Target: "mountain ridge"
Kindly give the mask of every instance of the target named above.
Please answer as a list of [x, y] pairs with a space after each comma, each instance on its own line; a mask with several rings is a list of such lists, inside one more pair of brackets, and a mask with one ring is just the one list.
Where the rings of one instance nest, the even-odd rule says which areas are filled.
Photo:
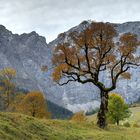
[[[17, 73], [16, 82], [18, 86], [22, 88], [26, 88], [29, 90], [40, 90], [44, 92], [48, 100], [49, 100], [74, 112], [79, 111], [84, 109], [84, 110], [88, 111], [99, 106], [99, 98], [98, 89], [90, 84], [82, 85], [76, 82], [65, 86], [61, 87], [54, 83], [51, 78], [52, 67], [51, 60], [54, 48], [57, 44], [67, 40], [67, 36], [70, 32], [75, 31], [80, 31], [87, 26], [90, 26], [91, 21], [83, 21], [83, 22], [67, 31], [63, 33], [59, 34], [57, 38], [47, 44], [45, 37], [40, 36], [39, 34], [34, 31], [29, 33], [18, 34], [14, 34], [10, 31], [6, 29], [3, 25], [0, 25], [0, 69], [7, 67], [11, 67], [16, 69]], [[140, 75], [140, 69], [135, 70], [132, 71], [133, 75], [134, 75], [130, 81], [121, 80], [118, 85], [116, 92], [122, 93], [123, 97], [125, 98], [128, 103], [134, 102], [140, 95], [140, 87], [138, 83], [140, 83], [140, 78], [136, 75]], [[114, 24], [119, 34], [123, 33], [128, 32], [136, 33], [140, 39], [140, 22], [128, 22], [121, 24]], [[41, 70], [41, 66], [48, 66], [49, 71], [47, 72]], [[123, 87], [121, 86], [123, 83]]]

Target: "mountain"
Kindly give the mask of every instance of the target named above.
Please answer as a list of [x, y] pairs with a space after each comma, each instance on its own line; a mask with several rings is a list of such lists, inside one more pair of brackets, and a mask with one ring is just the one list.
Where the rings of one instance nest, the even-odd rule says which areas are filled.
[[[52, 67], [51, 60], [53, 51], [55, 47], [58, 43], [62, 43], [64, 41], [72, 41], [67, 38], [68, 34], [74, 31], [80, 32], [90, 25], [92, 21], [85, 21], [78, 25], [74, 27], [66, 32], [59, 34], [57, 38], [53, 41], [47, 44], [45, 38], [39, 35], [35, 32], [20, 34], [22, 35], [14, 34], [5, 28], [4, 26], [0, 25], [0, 69], [7, 67], [11, 67], [16, 69], [17, 75], [15, 80], [19, 88], [23, 88], [29, 90], [39, 90], [43, 91], [47, 98], [47, 99], [56, 104], [64, 107], [74, 112], [81, 110], [86, 110], [88, 111], [99, 106], [99, 92], [97, 88], [93, 85], [89, 84], [82, 85], [76, 82], [65, 86], [61, 87], [52, 81], [51, 77]], [[131, 70], [132, 74], [132, 79], [128, 81], [126, 80], [122, 80], [118, 83], [118, 87], [116, 91], [122, 94], [128, 103], [133, 102], [139, 98], [140, 94], [140, 78], [137, 76], [140, 75], [140, 68]], [[121, 36], [122, 33], [129, 32], [136, 33], [140, 39], [140, 22], [128, 22], [121, 24], [113, 24], [116, 29]], [[42, 71], [42, 67], [48, 65], [48, 71]], [[105, 77], [102, 77], [102, 80], [106, 80]], [[140, 53], [139, 49], [137, 53]]]

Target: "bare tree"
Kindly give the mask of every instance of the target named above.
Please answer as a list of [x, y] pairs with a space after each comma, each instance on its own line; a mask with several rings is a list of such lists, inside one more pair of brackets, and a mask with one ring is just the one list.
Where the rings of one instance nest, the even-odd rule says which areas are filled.
[[[52, 61], [55, 66], [52, 76], [54, 80], [58, 82], [60, 85], [64, 85], [70, 82], [75, 81], [79, 82], [83, 84], [87, 83], [91, 83], [96, 86], [100, 89], [100, 95], [101, 101], [100, 108], [98, 114], [98, 123], [99, 127], [104, 128], [107, 126], [106, 118], [106, 114], [108, 111], [108, 93], [116, 88], [116, 84], [119, 77], [124, 77], [122, 78], [130, 79], [131, 75], [128, 71], [129, 69], [139, 65], [138, 64], [139, 56], [136, 56], [135, 53], [138, 47], [139, 43], [136, 35], [129, 33], [124, 34], [119, 37], [116, 31], [112, 25], [108, 23], [98, 23], [94, 22], [82, 32], [74, 32], [70, 33], [68, 37], [72, 41], [66, 43], [58, 44], [54, 52]], [[106, 86], [106, 83], [102, 82], [99, 77], [100, 77], [101, 73], [105, 73], [106, 71], [109, 75], [110, 79], [110, 83], [111, 83], [109, 87]]]

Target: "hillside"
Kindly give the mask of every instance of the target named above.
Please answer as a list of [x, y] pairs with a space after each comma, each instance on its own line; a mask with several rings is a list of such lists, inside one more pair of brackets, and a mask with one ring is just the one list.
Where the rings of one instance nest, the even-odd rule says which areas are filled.
[[54, 140], [139, 140], [140, 134], [140, 128], [127, 128], [121, 127], [111, 126], [106, 130], [102, 130], [95, 126], [91, 123], [83, 123], [81, 124], [68, 121], [48, 120], [42, 120], [19, 114], [9, 113], [0, 113], [0, 139], [3, 140]]
[[70, 111], [69, 110], [57, 105], [58, 104], [55, 104], [52, 102], [48, 100], [47, 100], [46, 104], [47, 102], [47, 106], [50, 113], [51, 111], [51, 114], [53, 119], [67, 119], [69, 118], [74, 114]]
[[132, 123], [136, 123], [140, 124], [140, 107], [134, 107], [130, 108], [130, 109], [132, 113], [132, 116], [131, 114], [130, 119], [129, 117], [126, 121], [130, 122], [132, 125]]

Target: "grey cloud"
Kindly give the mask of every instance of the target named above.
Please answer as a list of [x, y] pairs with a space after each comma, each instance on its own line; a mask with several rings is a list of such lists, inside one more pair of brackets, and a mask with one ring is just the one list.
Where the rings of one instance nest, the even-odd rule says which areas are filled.
[[55, 38], [59, 33], [69, 29], [69, 28], [78, 24], [83, 20], [91, 19], [94, 20], [99, 21], [120, 22], [140, 20], [140, 11], [139, 13], [140, 5], [140, 1], [138, 0], [66, 0], [12, 0], [0, 0], [0, 24], [4, 25], [15, 33], [32, 32], [30, 31], [35, 30], [40, 34], [46, 36], [46, 38], [47, 42], [48, 42]]

